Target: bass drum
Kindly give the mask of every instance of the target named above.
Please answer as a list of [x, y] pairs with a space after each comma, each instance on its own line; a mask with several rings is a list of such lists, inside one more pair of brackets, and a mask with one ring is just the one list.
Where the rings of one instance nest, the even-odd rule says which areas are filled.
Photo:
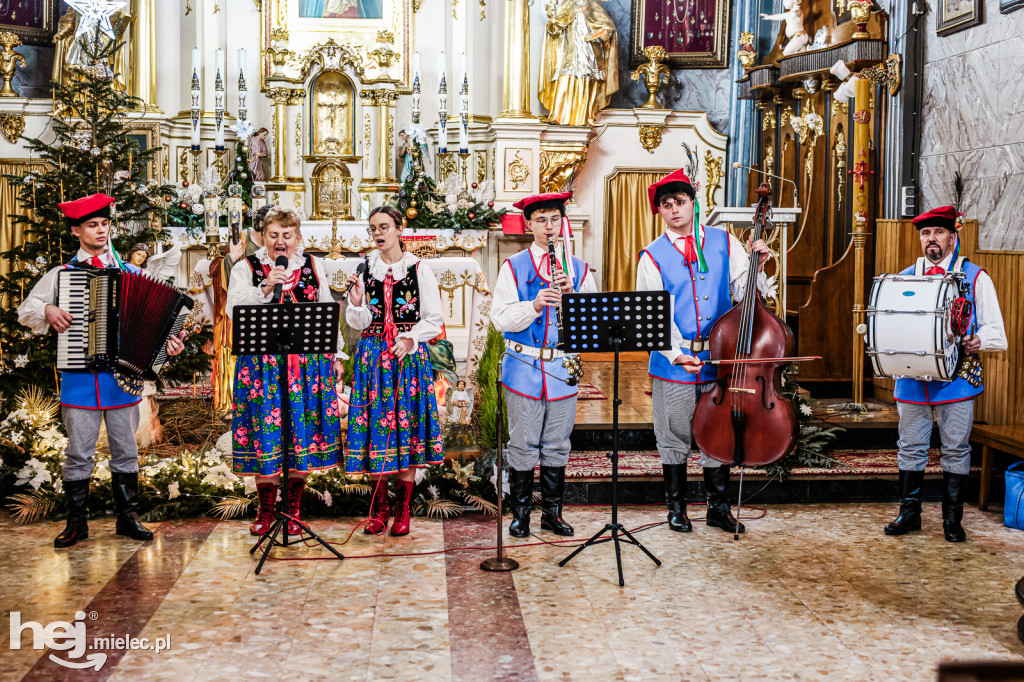
[[927, 380], [950, 381], [956, 377], [961, 360], [960, 339], [953, 329], [953, 305], [960, 292], [960, 273], [950, 273], [942, 276], [924, 276], [887, 274], [874, 279], [866, 314], [868, 355], [871, 359], [876, 376]]

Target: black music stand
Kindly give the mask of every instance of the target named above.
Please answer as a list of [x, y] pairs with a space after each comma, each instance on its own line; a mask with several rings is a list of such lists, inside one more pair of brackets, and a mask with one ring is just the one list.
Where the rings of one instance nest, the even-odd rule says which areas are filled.
[[[661, 562], [618, 522], [618, 424], [620, 351], [644, 351], [655, 352], [672, 348], [670, 327], [671, 305], [668, 291], [647, 291], [643, 292], [612, 292], [592, 294], [566, 294], [562, 296], [564, 351], [578, 353], [614, 351], [613, 430], [613, 451], [608, 455], [612, 463], [612, 497], [611, 522], [559, 563], [562, 567], [589, 546], [610, 541], [614, 542], [620, 587], [624, 586], [620, 542], [625, 542], [635, 545], [660, 567]], [[609, 531], [611, 536], [600, 537]]]
[[[290, 470], [291, 422], [287, 370], [287, 355], [334, 354], [337, 350], [340, 309], [339, 304], [333, 303], [292, 303], [236, 306], [233, 311], [232, 329], [233, 339], [232, 352], [236, 355], [276, 355], [279, 369], [279, 393], [281, 399], [282, 479], [281, 483], [282, 507], [287, 506]], [[287, 522], [292, 520], [306, 533], [340, 559], [345, 557], [316, 534], [302, 521], [288, 515], [278, 508], [275, 513], [275, 523], [260, 537], [249, 553], [254, 554], [266, 537], [270, 539], [254, 572], [259, 574], [274, 545], [289, 546]], [[282, 541], [277, 539], [278, 533], [282, 533]]]

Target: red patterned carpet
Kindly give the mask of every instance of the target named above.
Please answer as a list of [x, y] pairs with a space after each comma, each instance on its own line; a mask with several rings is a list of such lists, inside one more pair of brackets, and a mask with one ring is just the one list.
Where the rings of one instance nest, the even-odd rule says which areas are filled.
[[588, 382], [580, 382], [578, 386], [579, 395], [577, 400], [603, 400], [607, 399], [604, 393], [593, 384]]
[[[808, 468], [797, 468], [792, 471], [792, 478], [808, 478], [858, 476], [894, 476], [898, 474], [896, 450], [838, 450], [831, 453], [841, 464], [834, 469]], [[660, 459], [656, 451], [622, 451], [619, 460], [619, 472], [621, 478], [660, 478], [663, 474]], [[611, 476], [611, 462], [604, 451], [589, 452], [572, 452], [565, 476], [574, 479], [605, 478]], [[926, 470], [928, 474], [941, 474], [939, 450], [935, 449], [929, 452], [929, 464]], [[698, 456], [694, 455], [688, 460], [688, 476], [702, 474]], [[766, 477], [765, 471], [758, 469], [746, 469], [746, 476]]]

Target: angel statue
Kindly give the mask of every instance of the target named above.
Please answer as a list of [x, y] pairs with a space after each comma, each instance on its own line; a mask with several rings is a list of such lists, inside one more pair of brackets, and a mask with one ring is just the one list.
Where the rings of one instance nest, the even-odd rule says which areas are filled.
[[446, 395], [445, 404], [447, 408], [448, 416], [448, 422], [452, 424], [470, 425], [474, 402], [474, 393], [472, 387], [468, 387], [464, 379], [458, 380], [455, 390], [449, 387]]
[[153, 278], [173, 284], [182, 255], [180, 246], [176, 244], [159, 254], [151, 255], [148, 245], [141, 243], [137, 243], [130, 248], [126, 255], [127, 260], [144, 271]]
[[788, 42], [783, 50], [783, 56], [789, 56], [805, 50], [809, 40], [803, 24], [803, 14], [799, 0], [783, 0], [783, 5], [785, 12], [770, 15], [761, 13], [761, 18], [775, 22], [785, 22], [785, 32]]

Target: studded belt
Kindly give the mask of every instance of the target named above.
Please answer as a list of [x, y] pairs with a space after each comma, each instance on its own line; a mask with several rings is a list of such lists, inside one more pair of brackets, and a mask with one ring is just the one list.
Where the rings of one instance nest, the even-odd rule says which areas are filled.
[[506, 341], [506, 348], [515, 352], [540, 359], [543, 361], [551, 361], [555, 359], [561, 359], [569, 356], [566, 353], [551, 347], [537, 347], [526, 345], [511, 341]]

